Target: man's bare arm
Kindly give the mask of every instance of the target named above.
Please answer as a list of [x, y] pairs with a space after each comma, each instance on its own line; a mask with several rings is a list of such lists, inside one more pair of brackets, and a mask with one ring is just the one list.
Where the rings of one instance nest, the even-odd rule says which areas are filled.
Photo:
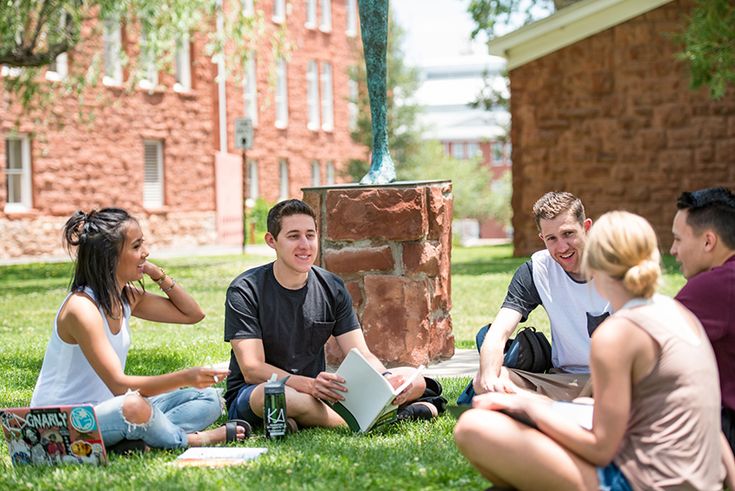
[[501, 308], [487, 333], [480, 351], [480, 366], [473, 383], [476, 394], [494, 391], [507, 392], [513, 391], [509, 381], [500, 378], [501, 367], [503, 363], [503, 350], [506, 343], [517, 327], [522, 317], [521, 313], [509, 308]]

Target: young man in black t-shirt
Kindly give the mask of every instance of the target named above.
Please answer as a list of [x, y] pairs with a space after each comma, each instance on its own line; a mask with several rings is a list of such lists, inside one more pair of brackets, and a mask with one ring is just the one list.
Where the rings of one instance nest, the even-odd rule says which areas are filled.
[[[344, 354], [353, 348], [358, 348], [365, 358], [397, 388], [411, 368], [395, 368], [390, 371], [369, 351], [352, 305], [352, 300], [341, 279], [332, 273], [313, 265], [318, 253], [318, 240], [314, 211], [301, 200], [287, 200], [277, 204], [269, 211], [266, 243], [276, 251], [276, 261], [251, 269], [238, 276], [227, 289], [225, 316], [225, 340], [231, 343], [230, 375], [225, 396], [230, 418], [244, 419], [254, 425], [262, 422], [264, 395], [263, 383], [275, 372], [279, 378], [290, 375], [286, 385], [287, 414], [301, 426], [333, 427], [345, 424], [341, 417], [322, 401], [334, 402], [343, 399], [344, 379], [325, 370], [324, 343], [333, 335]], [[419, 398], [425, 390], [425, 381], [421, 377], [396, 398], [396, 405]]]

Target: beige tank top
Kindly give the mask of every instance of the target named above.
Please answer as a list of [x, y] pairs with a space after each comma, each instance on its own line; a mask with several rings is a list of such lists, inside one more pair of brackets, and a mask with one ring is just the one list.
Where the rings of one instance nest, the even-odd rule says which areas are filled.
[[621, 310], [613, 315], [628, 319], [648, 333], [659, 344], [660, 352], [652, 372], [632, 387], [632, 399], [627, 429], [615, 461], [635, 490], [721, 490], [725, 472], [721, 456], [720, 425], [720, 397], [718, 371], [712, 349], [699, 322], [697, 337], [686, 328], [687, 319], [679, 304], [670, 298], [658, 296], [652, 304]]

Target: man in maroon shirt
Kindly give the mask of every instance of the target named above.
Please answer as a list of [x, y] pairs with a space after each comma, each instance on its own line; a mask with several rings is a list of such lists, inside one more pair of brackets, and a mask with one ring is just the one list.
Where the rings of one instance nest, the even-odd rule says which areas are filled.
[[682, 193], [677, 202], [678, 211], [675, 216], [672, 229], [674, 239], [670, 251], [681, 265], [682, 274], [689, 280], [675, 297], [699, 318], [712, 344], [718, 365], [722, 397], [722, 427], [731, 447], [735, 452], [735, 195], [727, 188], [709, 188], [691, 192]]

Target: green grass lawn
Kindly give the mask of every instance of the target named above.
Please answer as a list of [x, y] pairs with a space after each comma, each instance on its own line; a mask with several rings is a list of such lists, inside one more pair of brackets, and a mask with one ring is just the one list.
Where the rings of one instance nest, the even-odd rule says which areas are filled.
[[[4, 441], [0, 445], [0, 489], [129, 489], [133, 488], [178, 489], [481, 489], [488, 485], [458, 454], [451, 436], [454, 421], [448, 414], [435, 421], [403, 423], [376, 434], [357, 436], [342, 430], [304, 430], [280, 443], [267, 442], [259, 433], [245, 445], [270, 447], [268, 453], [245, 466], [222, 469], [178, 469], [168, 465], [180, 452], [155, 451], [142, 457], [112, 457], [109, 467], [97, 469], [76, 466], [51, 468], [12, 468]], [[190, 366], [223, 361], [229, 358], [228, 345], [223, 342], [224, 293], [229, 282], [241, 271], [270, 259], [250, 256], [227, 256], [157, 261], [198, 300], [208, 316], [196, 326], [161, 325], [132, 319], [133, 340], [126, 371], [132, 374], [151, 374], [164, 373]], [[28, 405], [41, 364], [56, 310], [65, 297], [70, 277], [70, 263], [0, 267], [0, 407]], [[494, 317], [514, 271], [526, 258], [512, 258], [510, 246], [474, 248], [454, 247], [452, 266], [452, 315], [457, 347], [473, 347], [475, 331]], [[679, 290], [684, 281], [670, 257], [665, 259], [666, 270], [663, 292], [671, 294]], [[450, 401], [455, 399], [469, 379], [444, 379], [445, 394]], [[548, 331], [548, 322], [541, 308], [529, 318], [529, 323]]]

